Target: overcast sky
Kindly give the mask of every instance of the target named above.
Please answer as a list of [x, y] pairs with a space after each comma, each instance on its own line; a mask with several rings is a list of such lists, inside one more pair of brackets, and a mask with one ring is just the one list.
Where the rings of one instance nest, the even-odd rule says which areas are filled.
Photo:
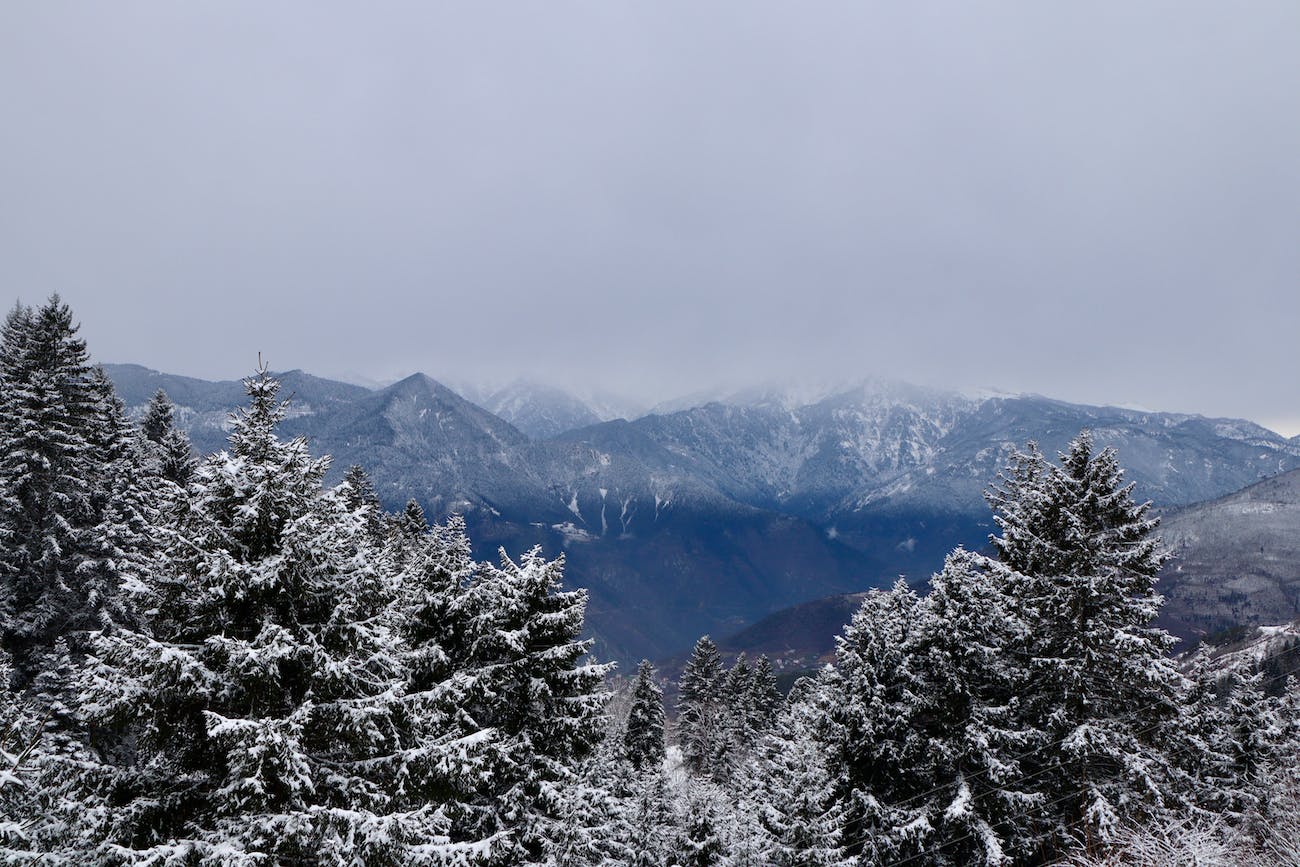
[[707, 2], [234, 2], [78, 3], [22, 0], [0, 4], [0, 295], [35, 303], [56, 290], [74, 305], [96, 357], [218, 379], [247, 373], [261, 350], [276, 368], [382, 380], [416, 370], [448, 378], [513, 376], [609, 386], [651, 400], [716, 382], [883, 375], [938, 385], [1034, 391], [1068, 399], [1247, 417], [1300, 434], [1300, 2], [1274, 2]]

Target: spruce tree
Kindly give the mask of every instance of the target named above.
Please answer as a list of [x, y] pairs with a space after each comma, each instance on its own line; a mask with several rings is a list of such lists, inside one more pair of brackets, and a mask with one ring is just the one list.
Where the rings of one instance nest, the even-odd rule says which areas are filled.
[[704, 781], [694, 781], [689, 784], [675, 863], [684, 867], [714, 867], [725, 864], [727, 852], [725, 800], [720, 791], [711, 783]]
[[25, 683], [40, 669], [40, 658], [60, 635], [77, 642], [79, 634], [100, 626], [115, 602], [119, 580], [112, 567], [113, 542], [104, 538], [105, 507], [116, 504], [110, 485], [122, 475], [111, 466], [121, 455], [111, 390], [90, 366], [85, 342], [78, 337], [70, 309], [56, 295], [37, 310], [17, 305], [6, 320], [0, 345], [0, 643], [12, 653], [18, 683]]
[[373, 545], [380, 546], [384, 542], [383, 521], [383, 511], [373, 482], [362, 466], [354, 464], [345, 472], [343, 495], [346, 504], [352, 511], [360, 513], [364, 525]]
[[164, 391], [160, 388], [150, 400], [140, 424], [140, 433], [148, 441], [153, 457], [155, 474], [177, 485], [184, 486], [192, 476], [196, 464], [189, 438], [175, 423], [175, 411], [174, 406]]
[[663, 761], [665, 754], [664, 730], [665, 716], [663, 701], [663, 691], [656, 681], [654, 669], [648, 660], [642, 660], [632, 690], [632, 701], [623, 738], [623, 746], [628, 760], [635, 769], [654, 768]]
[[1020, 456], [991, 498], [1002, 533], [993, 540], [1002, 562], [1013, 571], [1006, 585], [1009, 606], [1026, 619], [1025, 640], [1015, 648], [1027, 675], [1016, 727], [1042, 733], [1048, 745], [1025, 763], [1050, 809], [1041, 818], [1046, 847], [1067, 847], [1079, 828], [1089, 847], [1103, 846], [1123, 821], [1162, 811], [1177, 786], [1159, 735], [1176, 715], [1183, 682], [1166, 655], [1174, 639], [1151, 624], [1162, 602], [1152, 588], [1164, 556], [1152, 534], [1158, 522], [1149, 515], [1150, 503], [1136, 504], [1112, 448], [1094, 454], [1091, 436], [1085, 431], [1069, 445], [1058, 466], [1048, 464], [1033, 450]]
[[887, 863], [916, 855], [918, 833], [928, 827], [929, 804], [909, 802], [910, 797], [925, 790], [931, 758], [923, 722], [925, 689], [924, 671], [912, 649], [924, 632], [924, 613], [917, 595], [901, 579], [890, 592], [871, 591], [837, 641], [836, 666], [823, 671], [818, 697], [825, 721], [817, 730], [830, 767], [836, 770], [833, 784], [837, 808], [842, 813], [846, 853], [868, 864]]
[[1013, 650], [1026, 639], [1028, 627], [1015, 609], [1008, 605], [1004, 585], [1015, 577], [1004, 566], [959, 548], [947, 557], [943, 570], [931, 579], [931, 591], [924, 601], [923, 628], [915, 636], [912, 653], [922, 674], [920, 726], [929, 744], [922, 791], [909, 796], [913, 804], [925, 803], [930, 810], [923, 848], [933, 864], [1001, 866], [1008, 858], [1028, 856], [1036, 842], [1032, 822], [1024, 818], [1035, 803], [1035, 789], [1025, 784], [1018, 756], [1044, 745], [1044, 733], [1026, 725], [1019, 715], [1019, 699], [1028, 675]]
[[601, 739], [606, 695], [602, 682], [611, 666], [585, 661], [592, 640], [580, 640], [587, 597], [585, 590], [562, 591], [563, 558], [547, 561], [536, 548], [515, 562], [502, 551], [500, 566], [482, 566], [467, 587], [464, 605], [475, 640], [470, 660], [476, 673], [467, 678], [463, 712], [480, 727], [493, 730], [486, 784], [478, 793], [478, 815], [469, 832], [479, 838], [500, 832], [508, 835], [508, 848], [500, 856], [502, 864], [541, 864], [551, 855], [547, 847], [562, 819], [563, 792], [581, 783], [576, 770]]
[[721, 711], [719, 695], [723, 677], [721, 655], [715, 643], [706, 635], [697, 640], [680, 679], [677, 718], [678, 739], [687, 769], [696, 774], [711, 774], [721, 734]]
[[157, 445], [162, 444], [166, 435], [174, 426], [174, 406], [164, 390], [158, 389], [151, 398], [146, 408], [140, 424], [141, 433], [151, 442]]
[[845, 867], [848, 863], [841, 846], [842, 811], [837, 802], [833, 774], [816, 734], [823, 722], [814, 694], [815, 684], [805, 678], [792, 693], [789, 704], [779, 710], [771, 731], [760, 742], [742, 780], [744, 790], [748, 792], [744, 810], [755, 815], [763, 831], [762, 863], [771, 867]]
[[770, 659], [766, 654], [762, 654], [756, 662], [753, 670], [751, 694], [748, 701], [750, 712], [749, 724], [758, 737], [765, 734], [775, 722], [776, 718], [784, 703]]
[[108, 842], [100, 857], [126, 863], [206, 862], [232, 864], [262, 861], [387, 864], [409, 863], [414, 853], [446, 843], [445, 820], [435, 809], [394, 811], [385, 772], [400, 733], [393, 722], [400, 667], [387, 617], [390, 588], [365, 547], [363, 530], [338, 493], [321, 488], [329, 459], [314, 460], [301, 438], [282, 442], [274, 432], [286, 409], [277, 396], [279, 383], [263, 369], [245, 382], [251, 404], [233, 419], [229, 451], [210, 457], [197, 471], [188, 496], [162, 532], [162, 550], [142, 594], [150, 615], [152, 632], [117, 629], [96, 636], [94, 665], [83, 680], [85, 710], [97, 725], [119, 728], [136, 746], [117, 772]]

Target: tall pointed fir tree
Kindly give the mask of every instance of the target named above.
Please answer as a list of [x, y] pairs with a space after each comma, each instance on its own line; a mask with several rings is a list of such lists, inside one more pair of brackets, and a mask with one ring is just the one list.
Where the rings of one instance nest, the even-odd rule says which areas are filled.
[[1017, 651], [1028, 677], [1020, 702], [1020, 728], [1041, 731], [1049, 744], [1025, 762], [1044, 798], [1041, 832], [1047, 851], [1064, 850], [1080, 835], [1091, 850], [1104, 846], [1125, 819], [1138, 819], [1164, 809], [1172, 791], [1170, 760], [1161, 743], [1161, 734], [1176, 715], [1183, 680], [1166, 655], [1174, 639], [1151, 625], [1162, 604], [1153, 587], [1164, 556], [1153, 533], [1157, 525], [1148, 503], [1135, 503], [1113, 448], [1094, 453], [1091, 434], [1083, 432], [1062, 453], [1059, 466], [1050, 464], [1033, 448], [1019, 456], [989, 496], [1001, 534], [992, 537], [1001, 562], [1015, 572], [1006, 585], [1010, 606], [1024, 617], [1028, 629]]
[[140, 423], [141, 432], [148, 440], [156, 444], [161, 444], [167, 432], [174, 427], [174, 405], [163, 389], [158, 389], [150, 399]]
[[434, 808], [393, 810], [384, 760], [398, 747], [393, 696], [401, 673], [388, 623], [389, 586], [374, 567], [360, 526], [338, 493], [321, 488], [329, 460], [313, 460], [302, 438], [284, 442], [275, 435], [286, 406], [276, 397], [280, 384], [263, 369], [245, 382], [251, 404], [234, 417], [229, 450], [205, 460], [161, 535], [162, 551], [141, 594], [152, 632], [117, 629], [96, 636], [94, 661], [84, 680], [85, 713], [97, 724], [121, 730], [136, 746], [118, 770], [106, 844], [96, 857], [105, 861], [146, 864], [243, 863], [402, 864], [431, 860], [445, 837], [445, 822]]
[[785, 708], [779, 708], [770, 732], [759, 742], [753, 759], [743, 772], [741, 811], [755, 816], [762, 830], [761, 862], [769, 867], [849, 867], [841, 845], [843, 817], [833, 786], [834, 777], [816, 733], [823, 724], [822, 712], [815, 698], [816, 682], [806, 678], [797, 683]]
[[[383, 562], [401, 564], [394, 587], [397, 629], [401, 640], [403, 683], [395, 723], [406, 746], [387, 759], [395, 803], [408, 809], [434, 803], [447, 822], [448, 852], [456, 851], [465, 863], [488, 863], [508, 846], [507, 832], [482, 821], [482, 794], [491, 775], [492, 750], [499, 733], [470, 713], [471, 691], [480, 677], [491, 677], [474, 657], [482, 643], [492, 640], [495, 624], [490, 611], [483, 611], [467, 589], [483, 566], [474, 562], [462, 519], [454, 515], [446, 523], [389, 537]], [[353, 502], [364, 486], [346, 487], [347, 497]], [[365, 518], [368, 498], [363, 498], [360, 513]]]
[[664, 730], [665, 716], [662, 689], [655, 680], [654, 668], [648, 660], [643, 660], [638, 667], [637, 678], [632, 687], [632, 700], [623, 737], [623, 744], [626, 757], [635, 769], [655, 768], [663, 761], [665, 754]]
[[699, 779], [688, 781], [676, 856], [672, 863], [681, 867], [720, 867], [726, 863], [728, 852], [728, 805], [725, 797], [719, 788], [708, 780]]
[[822, 672], [819, 691], [825, 722], [818, 732], [830, 768], [837, 769], [833, 783], [836, 807], [844, 817], [843, 843], [848, 854], [866, 864], [886, 864], [915, 856], [931, 830], [928, 803], [911, 801], [912, 796], [925, 790], [931, 758], [924, 726], [924, 671], [912, 649], [924, 630], [925, 613], [917, 596], [901, 579], [891, 591], [871, 591], [837, 641], [837, 665]]
[[192, 447], [186, 434], [176, 425], [174, 405], [163, 390], [159, 389], [150, 400], [140, 424], [140, 432], [150, 444], [156, 467], [156, 474], [175, 484], [183, 486], [189, 481], [195, 467]]
[[55, 295], [37, 309], [17, 305], [6, 320], [0, 340], [0, 643], [12, 653], [17, 683], [27, 683], [40, 668], [40, 658], [61, 635], [80, 650], [80, 634], [103, 625], [112, 614], [121, 576], [115, 573], [114, 540], [106, 536], [124, 517], [105, 513], [109, 507], [125, 506], [113, 486], [124, 478], [118, 463], [124, 459], [120, 411], [107, 380], [93, 369], [69, 307]]
[[500, 831], [508, 834], [509, 847], [500, 855], [502, 865], [544, 864], [554, 855], [548, 848], [563, 820], [565, 790], [581, 783], [576, 770], [602, 737], [604, 706], [608, 697], [602, 682], [612, 666], [586, 661], [592, 640], [579, 640], [587, 598], [585, 590], [562, 591], [563, 558], [547, 561], [536, 548], [515, 562], [502, 552], [500, 566], [483, 566], [469, 584], [464, 603], [476, 638], [470, 658], [474, 671], [467, 679], [463, 710], [478, 727], [490, 729], [488, 785], [479, 791], [477, 820], [470, 825], [469, 833], [480, 838]]
[[344, 487], [342, 491], [346, 505], [350, 510], [360, 513], [362, 521], [372, 545], [382, 547], [384, 540], [384, 515], [373, 481], [362, 466], [354, 464], [348, 468], [344, 476]]
[[770, 659], [766, 654], [761, 654], [755, 664], [751, 684], [751, 694], [749, 698], [750, 718], [749, 724], [757, 736], [763, 736], [772, 727], [784, 703]]
[[719, 691], [724, 677], [720, 652], [709, 636], [705, 635], [697, 640], [679, 681], [679, 699], [677, 707], [677, 735], [686, 768], [695, 774], [711, 774], [721, 734], [721, 708], [719, 700]]
[[37, 860], [29, 824], [39, 813], [35, 776], [43, 757], [42, 722], [22, 695], [7, 688], [12, 672], [9, 654], [0, 648], [0, 858], [7, 863], [18, 863], [27, 858]]
[[911, 651], [921, 672], [921, 733], [929, 740], [923, 790], [908, 797], [913, 805], [926, 804], [928, 832], [917, 839], [930, 864], [995, 866], [1031, 855], [1036, 841], [1032, 822], [1025, 818], [1039, 803], [1034, 789], [1024, 783], [1018, 756], [1044, 745], [1045, 737], [1040, 730], [1025, 726], [1019, 712], [1019, 695], [1026, 685], [1027, 671], [1012, 649], [1024, 643], [1029, 628], [1008, 601], [1003, 586], [1012, 573], [998, 563], [959, 548], [947, 557], [942, 571], [931, 578], [931, 591], [922, 603], [925, 615]]

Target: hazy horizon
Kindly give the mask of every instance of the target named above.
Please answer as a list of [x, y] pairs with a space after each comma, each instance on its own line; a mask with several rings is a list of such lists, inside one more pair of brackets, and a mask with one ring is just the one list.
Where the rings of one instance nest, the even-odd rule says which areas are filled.
[[[1044, 392], [1007, 390], [993, 385], [968, 385], [912, 382], [904, 379], [867, 374], [854, 378], [721, 381], [683, 391], [673, 391], [647, 396], [640, 393], [627, 393], [587, 383], [551, 380], [522, 373], [512, 376], [482, 378], [449, 376], [428, 370], [414, 370], [381, 379], [352, 374], [327, 374], [297, 365], [280, 366], [263, 353], [263, 357], [271, 370], [280, 373], [298, 370], [310, 375], [376, 390], [383, 389], [411, 376], [423, 374], [473, 401], [475, 391], [490, 393], [517, 384], [526, 384], [558, 389], [586, 402], [599, 402], [601, 398], [616, 399], [635, 413], [644, 414], [697, 400], [729, 399], [746, 392], [797, 393], [799, 406], [871, 383], [905, 385], [968, 396], [1040, 397], [1083, 405], [1106, 406], [1141, 412], [1199, 415], [1211, 418], [1244, 418], [1286, 437], [1300, 436], [1300, 420], [1286, 420], [1273, 424], [1258, 419], [1241, 416], [1221, 416], [1193, 409], [1118, 402], [1077, 400], [1065, 395]], [[95, 358], [96, 363], [129, 365], [134, 364], [162, 373], [210, 381], [237, 381], [252, 373], [255, 365], [242, 372], [206, 376], [179, 370], [162, 369], [135, 361]]]

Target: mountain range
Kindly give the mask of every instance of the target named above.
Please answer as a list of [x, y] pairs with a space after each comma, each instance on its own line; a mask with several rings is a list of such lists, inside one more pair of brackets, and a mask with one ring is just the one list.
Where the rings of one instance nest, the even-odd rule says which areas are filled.
[[[1049, 455], [1086, 427], [1101, 446], [1115, 445], [1139, 495], [1166, 511], [1223, 496], [1300, 466], [1300, 444], [1246, 421], [1073, 404], [1037, 396], [972, 396], [874, 380], [812, 394], [765, 388], [677, 401], [632, 418], [614, 418], [616, 400], [594, 403], [563, 390], [521, 382], [497, 389], [450, 388], [420, 373], [376, 390], [291, 371], [280, 375], [292, 408], [284, 433], [306, 435], [316, 452], [333, 454], [336, 477], [352, 462], [366, 466], [390, 509], [415, 497], [433, 517], [462, 512], [481, 554], [502, 546], [512, 554], [536, 544], [567, 557], [567, 580], [590, 591], [589, 621], [603, 656], [626, 661], [665, 657], [684, 649], [701, 633], [731, 634], [786, 606], [890, 583], [899, 575], [923, 582], [955, 544], [981, 547], [992, 527], [982, 494], [1015, 449], [1035, 439]], [[226, 413], [244, 402], [239, 382], [212, 382], [160, 373], [134, 365], [105, 365], [127, 405], [138, 412], [159, 387], [178, 405], [178, 419], [202, 452], [224, 447]]]

